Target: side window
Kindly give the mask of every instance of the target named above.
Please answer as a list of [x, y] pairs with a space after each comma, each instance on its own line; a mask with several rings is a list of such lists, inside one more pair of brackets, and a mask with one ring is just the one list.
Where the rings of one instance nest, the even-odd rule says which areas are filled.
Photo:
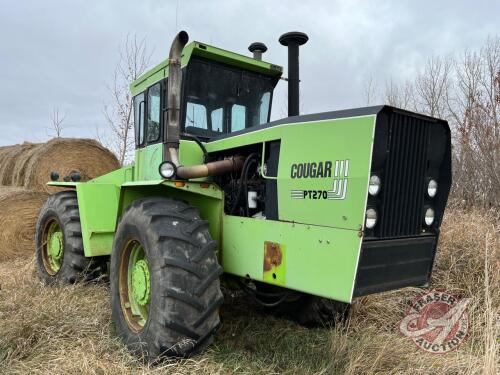
[[211, 115], [211, 126], [213, 131], [222, 132], [223, 130], [223, 108], [219, 108], [215, 110], [212, 110]]
[[268, 122], [269, 109], [270, 99], [270, 94], [271, 93], [267, 92], [263, 94], [261, 98], [261, 102], [259, 110], [259, 124], [263, 124]]
[[246, 118], [246, 107], [241, 105], [235, 104], [234, 104], [231, 109], [231, 132], [237, 131], [245, 128]]
[[160, 85], [159, 83], [149, 88], [148, 93], [148, 107], [147, 130], [147, 137], [148, 143], [159, 141], [160, 131]]
[[134, 119], [135, 133], [136, 147], [140, 146], [144, 141], [144, 94], [142, 93], [134, 97]]
[[207, 112], [205, 106], [197, 103], [188, 102], [186, 109], [186, 118], [185, 127], [194, 127], [202, 129], [207, 129]]

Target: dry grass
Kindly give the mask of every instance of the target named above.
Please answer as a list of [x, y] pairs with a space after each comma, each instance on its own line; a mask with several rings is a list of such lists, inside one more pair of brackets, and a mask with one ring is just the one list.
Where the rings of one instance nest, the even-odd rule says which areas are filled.
[[453, 210], [446, 216], [435, 269], [432, 288], [443, 289], [458, 295], [472, 299], [468, 309], [470, 320], [470, 337], [457, 351], [442, 355], [433, 355], [421, 351], [399, 333], [398, 326], [411, 298], [423, 292], [414, 288], [362, 298], [353, 308], [348, 322], [332, 330], [303, 328], [291, 322], [270, 316], [239, 297], [227, 296], [221, 313], [223, 324], [214, 344], [208, 351], [188, 361], [168, 362], [156, 367], [149, 367], [130, 355], [115, 337], [111, 322], [107, 284], [98, 284], [57, 287], [43, 287], [35, 276], [33, 262], [28, 259], [20, 259], [7, 263], [0, 263], [0, 373], [17, 374], [104, 374], [225, 373], [369, 374], [384, 373], [441, 374], [498, 373], [498, 314], [500, 305], [499, 278], [498, 219], [490, 213], [468, 212]]

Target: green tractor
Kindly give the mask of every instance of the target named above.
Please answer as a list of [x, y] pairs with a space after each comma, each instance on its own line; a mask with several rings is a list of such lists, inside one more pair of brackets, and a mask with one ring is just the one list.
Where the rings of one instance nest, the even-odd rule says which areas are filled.
[[210, 345], [220, 324], [219, 309], [224, 300], [220, 284], [240, 288], [257, 302], [292, 317], [304, 325], [328, 324], [343, 314], [356, 297], [411, 286], [424, 286], [429, 283], [442, 219], [451, 183], [450, 131], [447, 122], [387, 106], [377, 106], [299, 116], [299, 47], [308, 41], [307, 35], [296, 31], [282, 35], [279, 42], [288, 47], [288, 118], [269, 122], [274, 88], [282, 76], [282, 67], [262, 61], [266, 46], [260, 42], [251, 44], [252, 58], [197, 42], [188, 43], [187, 32], [179, 32], [172, 44], [169, 57], [131, 84], [135, 121], [135, 163], [89, 181], [58, 181], [56, 172], [49, 184], [63, 189], [48, 198], [37, 222], [36, 253], [39, 276], [47, 283], [71, 283], [95, 278], [103, 271], [109, 272], [113, 321], [119, 334], [130, 349], [153, 361], [162, 356], [186, 357]]

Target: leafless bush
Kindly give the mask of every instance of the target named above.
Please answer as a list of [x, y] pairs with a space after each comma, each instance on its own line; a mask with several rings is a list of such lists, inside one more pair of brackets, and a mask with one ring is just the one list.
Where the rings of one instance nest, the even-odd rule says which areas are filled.
[[500, 204], [500, 52], [500, 38], [489, 39], [479, 52], [465, 51], [456, 64], [456, 82], [454, 91], [450, 94], [449, 106], [451, 117], [450, 121], [454, 126], [455, 133], [454, 166], [454, 181], [453, 190], [454, 196], [462, 200], [465, 205], [478, 204], [489, 206], [494, 206]]

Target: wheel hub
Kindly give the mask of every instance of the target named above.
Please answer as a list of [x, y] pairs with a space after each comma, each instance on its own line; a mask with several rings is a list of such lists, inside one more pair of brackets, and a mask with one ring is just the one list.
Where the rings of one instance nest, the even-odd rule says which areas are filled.
[[148, 304], [150, 299], [150, 275], [147, 261], [142, 259], [137, 261], [133, 267], [132, 272], [132, 293], [134, 298], [139, 305], [144, 306]]
[[44, 231], [44, 236], [42, 252], [43, 260], [46, 271], [53, 276], [60, 270], [63, 262], [64, 254], [64, 243], [63, 232], [56, 219], [51, 219], [46, 225]]
[[50, 236], [49, 243], [49, 255], [52, 259], [56, 260], [60, 260], [62, 258], [63, 252], [63, 248], [62, 233], [60, 232], [55, 232]]

